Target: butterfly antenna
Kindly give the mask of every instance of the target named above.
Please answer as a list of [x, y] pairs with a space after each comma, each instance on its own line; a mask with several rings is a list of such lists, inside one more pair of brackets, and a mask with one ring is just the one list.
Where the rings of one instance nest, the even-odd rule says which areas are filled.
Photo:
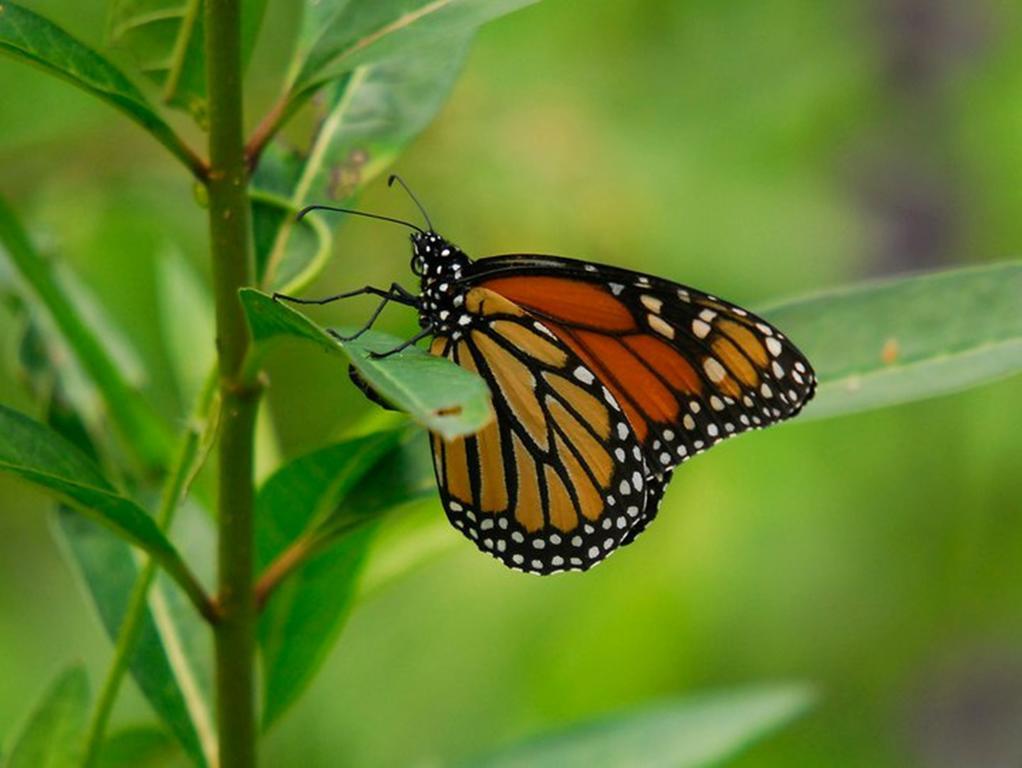
[[321, 210], [344, 213], [399, 224], [405, 226], [425, 235], [425, 230], [418, 226], [407, 221], [383, 215], [377, 214], [345, 208], [322, 205], [310, 205], [301, 209], [296, 216], [296, 221], [301, 221], [310, 211]]
[[429, 216], [424, 207], [410, 188], [402, 178], [396, 174], [391, 174], [388, 179], [388, 187], [392, 186], [395, 181], [399, 183], [404, 189], [417, 207], [424, 218], [430, 230], [435, 231]]

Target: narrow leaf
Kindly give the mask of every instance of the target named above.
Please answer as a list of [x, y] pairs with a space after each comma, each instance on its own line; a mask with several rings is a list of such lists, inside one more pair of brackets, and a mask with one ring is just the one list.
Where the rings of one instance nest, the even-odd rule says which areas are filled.
[[385, 169], [416, 136], [430, 123], [446, 100], [463, 65], [472, 36], [471, 31], [440, 44], [427, 45], [363, 67], [326, 87], [316, 104], [317, 124], [304, 151], [283, 150], [277, 143], [268, 148], [257, 171], [254, 185], [287, 201], [287, 208], [254, 207], [257, 240], [257, 254], [264, 285], [287, 286], [287, 291], [297, 290], [294, 282], [308, 282], [299, 276], [317, 266], [313, 260], [324, 237], [309, 237], [317, 232], [311, 221], [296, 226], [292, 213], [310, 203], [348, 200]]
[[[345, 537], [339, 544], [312, 556], [274, 591], [260, 619], [259, 634], [264, 682], [264, 722], [268, 728], [297, 699], [321, 664], [350, 611], [367, 551], [376, 527], [370, 523]], [[404, 430], [391, 430], [339, 443], [300, 457], [281, 468], [264, 484], [257, 499], [257, 563], [260, 571], [267, 568], [297, 540], [331, 517], [360, 479], [398, 443]], [[362, 509], [363, 520], [372, 521], [377, 509]]]
[[289, 336], [313, 341], [329, 352], [347, 356], [363, 378], [391, 404], [407, 413], [420, 424], [448, 439], [477, 432], [493, 418], [487, 386], [480, 378], [444, 359], [433, 356], [416, 348], [378, 360], [370, 357], [371, 351], [386, 352], [401, 343], [399, 339], [375, 332], [368, 333], [355, 342], [339, 342], [304, 316], [259, 291], [244, 288], [240, 294], [256, 344], [264, 346], [272, 338]]
[[[193, 719], [206, 724], [207, 735], [211, 730], [209, 708], [196, 693], [202, 687], [192, 682], [200, 677], [186, 635], [189, 630], [201, 639], [200, 645], [205, 650], [207, 631], [188, 605], [186, 611], [165, 611], [162, 606], [177, 597], [176, 591], [158, 583], [156, 598], [144, 604], [141, 625], [129, 669], [144, 696], [171, 732], [177, 736], [197, 766], [205, 763]], [[24, 341], [20, 372], [46, 411], [46, 423], [90, 456], [109, 454], [104, 445], [108, 426], [92, 387], [79, 372], [77, 362], [36, 302], [27, 297], [19, 306], [29, 310], [28, 334]], [[112, 532], [62, 506], [55, 516], [55, 534], [80, 579], [111, 639], [116, 639], [124, 627], [125, 611], [139, 571], [139, 555]], [[109, 343], [110, 331], [103, 330], [103, 343]], [[34, 355], [27, 352], [39, 344], [43, 349]], [[11, 288], [14, 297], [21, 298], [16, 288]], [[90, 313], [90, 325], [95, 324], [95, 317]], [[72, 295], [82, 292], [78, 285]]]
[[[170, 461], [171, 441], [165, 427], [137, 390], [127, 379], [117, 361], [94, 330], [75, 309], [74, 300], [67, 292], [55, 273], [53, 266], [37, 252], [13, 212], [0, 197], [0, 243], [4, 246], [11, 261], [33, 294], [46, 309], [64, 340], [71, 349], [82, 368], [102, 394], [109, 410], [128, 446], [150, 467], [161, 467]], [[4, 14], [10, 11], [11, 6], [6, 6], [6, 10], [0, 12], [0, 27], [4, 22]]]
[[[127, 49], [136, 61], [141, 72], [160, 86], [164, 104], [189, 111], [202, 126], [207, 119], [207, 92], [205, 76], [205, 39], [204, 26], [205, 12], [203, 0], [112, 0], [107, 35], [110, 45]], [[241, 0], [242, 57], [244, 62], [248, 62], [264, 13], [266, 0]]]
[[476, 768], [618, 768], [707, 768], [735, 755], [752, 743], [803, 714], [812, 702], [812, 694], [805, 687], [779, 687], [709, 694], [665, 701], [657, 705], [596, 720], [465, 763]]
[[354, 70], [358, 66], [378, 61], [422, 45], [455, 39], [476, 29], [488, 21], [535, 2], [536, 0], [411, 0], [308, 0], [305, 6], [314, 8], [302, 28], [295, 63], [297, 73], [294, 91], [303, 91]]
[[[207, 766], [203, 741], [208, 751], [212, 730], [208, 687], [188, 637], [206, 639], [206, 633], [194, 611], [188, 610], [186, 617], [171, 609], [170, 595], [154, 583], [130, 664], [131, 675], [150, 705], [197, 766]], [[140, 572], [139, 564], [129, 547], [106, 530], [62, 507], [58, 514], [59, 530], [80, 577], [109, 636], [115, 640], [121, 630], [132, 590]], [[201, 737], [200, 726], [205, 726]]]
[[51, 686], [37, 704], [24, 727], [15, 739], [2, 768], [76, 768], [80, 765], [82, 742], [86, 725], [89, 702], [89, 683], [84, 667], [78, 664], [63, 672]]
[[57, 433], [13, 410], [0, 405], [0, 470], [23, 478], [152, 555], [182, 587], [197, 605], [202, 606], [205, 601], [203, 590], [190, 573], [171, 543], [166, 539], [154, 522], [136, 503], [118, 493], [103, 477], [92, 461]]
[[20, 59], [30, 62], [51, 73], [63, 78], [114, 106], [144, 128], [193, 170], [197, 164], [196, 158], [187, 150], [168, 124], [159, 117], [142, 93], [124, 74], [105, 58], [42, 16], [11, 2], [0, 2], [0, 49]]
[[831, 291], [767, 309], [764, 314], [797, 343], [816, 369], [820, 384], [816, 398], [806, 407], [806, 417], [819, 418], [851, 413], [961, 390], [1022, 371], [1022, 263], [1010, 263], [908, 276]]

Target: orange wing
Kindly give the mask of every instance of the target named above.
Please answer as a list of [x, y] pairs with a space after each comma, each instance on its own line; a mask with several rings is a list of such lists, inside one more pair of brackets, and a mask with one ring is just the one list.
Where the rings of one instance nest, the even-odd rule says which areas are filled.
[[652, 466], [662, 472], [727, 437], [794, 416], [812, 396], [816, 379], [805, 357], [777, 329], [746, 310], [690, 288], [649, 276], [623, 270], [550, 257], [510, 257], [477, 261], [472, 283], [507, 298], [533, 315], [597, 375], [621, 405]]

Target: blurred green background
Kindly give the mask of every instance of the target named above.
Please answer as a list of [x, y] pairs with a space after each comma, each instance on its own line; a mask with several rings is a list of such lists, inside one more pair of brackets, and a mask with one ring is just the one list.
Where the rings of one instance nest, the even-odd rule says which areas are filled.
[[[1017, 379], [950, 397], [844, 419], [787, 425], [727, 443], [679, 470], [651, 532], [591, 573], [540, 579], [509, 572], [471, 547], [430, 506], [433, 555], [403, 577], [367, 593], [311, 690], [268, 737], [266, 765], [431, 766], [571, 721], [666, 695], [769, 681], [813, 681], [823, 695], [817, 710], [739, 758], [739, 766], [1017, 766], [1022, 763], [1022, 506], [1019, 436], [1022, 390]], [[1022, 238], [1022, 69], [1018, 65], [1022, 7], [1000, 0], [734, 1], [545, 0], [483, 29], [448, 107], [396, 167], [423, 198], [438, 228], [475, 256], [514, 251], [552, 252], [642, 269], [754, 306], [828, 287], [904, 270], [1016, 258]], [[143, 132], [87, 97], [27, 67], [0, 58], [0, 188], [51, 249], [73, 265], [140, 352], [151, 400], [167, 412], [180, 412], [154, 310], [157, 260], [175, 247], [206, 273], [205, 220], [182, 173]], [[9, 733], [54, 670], [74, 654], [99, 677], [110, 647], [48, 532], [43, 497], [0, 477], [0, 738]], [[369, 410], [336, 360], [301, 345], [287, 345], [270, 356], [272, 417], [286, 457], [320, 446]], [[331, 267], [310, 294], [410, 279], [406, 236], [397, 228], [346, 222]], [[269, 102], [295, 21], [285, 0], [272, 0], [250, 77], [252, 117]], [[67, 0], [25, 3], [98, 45], [104, 13]], [[408, 200], [377, 182], [358, 202], [367, 210], [406, 216]], [[142, 698], [131, 690], [117, 709], [119, 723], [148, 718]], [[357, 322], [370, 308], [354, 302], [316, 315], [332, 322]], [[3, 378], [0, 401], [27, 410], [32, 407], [17, 382]], [[15, 355], [16, 327], [0, 309], [0, 351]], [[382, 327], [405, 335], [416, 327], [413, 313], [391, 312]]]

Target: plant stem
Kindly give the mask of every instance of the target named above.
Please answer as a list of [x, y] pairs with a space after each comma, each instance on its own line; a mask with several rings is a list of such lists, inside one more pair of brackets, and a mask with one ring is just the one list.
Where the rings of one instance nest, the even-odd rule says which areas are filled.
[[350, 533], [377, 519], [373, 516], [366, 516], [359, 519], [348, 521], [336, 527], [318, 527], [307, 531], [296, 539], [263, 570], [256, 581], [254, 590], [255, 594], [257, 611], [262, 611], [269, 599], [279, 586], [313, 557], [335, 542], [341, 535]]
[[249, 218], [248, 177], [243, 146], [243, 114], [239, 0], [206, 0], [206, 52], [209, 99], [209, 215], [222, 409], [219, 451], [218, 554], [220, 620], [215, 629], [217, 707], [221, 768], [254, 768], [256, 761], [255, 733], [254, 658], [256, 618], [253, 588], [253, 463], [254, 431], [260, 388], [256, 381], [245, 380], [244, 364], [251, 340], [238, 295], [239, 288], [252, 284], [254, 275]]
[[160, 142], [190, 171], [196, 180], [201, 183], [206, 183], [209, 170], [207, 162], [197, 154], [179, 137], [175, 133], [166, 138], [157, 137]]
[[288, 113], [290, 93], [286, 92], [273, 105], [260, 122], [254, 131], [246, 146], [246, 161], [250, 172], [254, 171], [258, 163], [262, 153], [270, 139], [279, 131]]
[[[85, 744], [83, 768], [89, 768], [97, 760], [111, 712], [143, 627], [148, 594], [158, 568], [157, 562], [150, 556], [133, 586], [119, 631], [111, 664], [108, 670], [94, 708]], [[156, 521], [162, 532], [167, 530], [194, 474], [199, 456], [200, 443], [211, 408], [217, 379], [211, 375], [196, 401], [191, 422], [181, 437], [175, 462], [165, 482], [156, 516]]]
[[262, 573], [256, 583], [255, 590], [257, 610], [262, 610], [270, 596], [288, 575], [292, 573], [306, 561], [313, 551], [316, 543], [313, 536], [307, 534], [298, 538], [279, 555]]

